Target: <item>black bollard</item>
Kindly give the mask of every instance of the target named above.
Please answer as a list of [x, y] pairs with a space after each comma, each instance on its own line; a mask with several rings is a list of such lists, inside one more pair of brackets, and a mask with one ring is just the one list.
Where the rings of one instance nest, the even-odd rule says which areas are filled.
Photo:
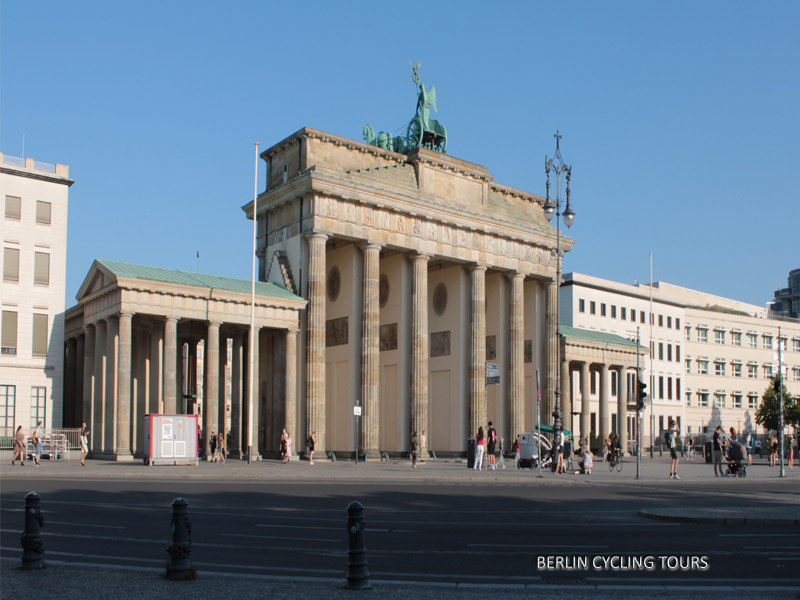
[[349, 547], [348, 551], [347, 580], [346, 589], [372, 589], [369, 579], [369, 574], [367, 570], [366, 550], [365, 545], [363, 506], [358, 502], [353, 502], [347, 507], [348, 515], [347, 523]]
[[191, 552], [191, 523], [188, 516], [188, 503], [184, 498], [180, 497], [174, 500], [172, 504], [172, 517], [171, 524], [173, 535], [173, 542], [166, 550], [170, 556], [170, 563], [167, 570], [167, 577], [172, 581], [191, 579], [195, 577], [190, 560]]
[[22, 557], [22, 564], [21, 568], [26, 570], [41, 569], [43, 566], [43, 558], [44, 552], [40, 529], [43, 525], [43, 518], [41, 514], [41, 499], [38, 493], [34, 492], [29, 492], [25, 498], [25, 509], [24, 530], [20, 539], [23, 550]]

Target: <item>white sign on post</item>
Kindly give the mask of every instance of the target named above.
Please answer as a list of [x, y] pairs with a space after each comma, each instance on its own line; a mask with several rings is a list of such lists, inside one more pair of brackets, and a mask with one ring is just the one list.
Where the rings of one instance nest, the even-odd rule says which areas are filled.
[[355, 406], [354, 409], [354, 415], [357, 416], [361, 416], [362, 412], [361, 406]]

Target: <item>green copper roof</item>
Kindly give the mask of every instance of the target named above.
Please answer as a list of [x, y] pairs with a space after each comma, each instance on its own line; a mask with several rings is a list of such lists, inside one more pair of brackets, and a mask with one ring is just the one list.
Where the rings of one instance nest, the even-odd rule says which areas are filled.
[[[97, 262], [118, 277], [155, 281], [224, 290], [243, 293], [251, 293], [251, 281], [239, 279], [161, 268], [114, 261], [97, 259]], [[256, 282], [255, 291], [256, 295], [296, 300], [305, 300], [282, 287], [272, 283]]]
[[[625, 338], [618, 335], [609, 333], [582, 329], [565, 326], [560, 326], [559, 331], [561, 335], [567, 338], [581, 339], [591, 341], [627, 346], [635, 348], [636, 342]], [[646, 346], [639, 346], [641, 347], [646, 349]]]

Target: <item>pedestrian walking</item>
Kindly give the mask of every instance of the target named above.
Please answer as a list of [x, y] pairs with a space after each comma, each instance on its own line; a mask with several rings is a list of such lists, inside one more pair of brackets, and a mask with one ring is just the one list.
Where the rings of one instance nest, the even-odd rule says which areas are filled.
[[282, 463], [287, 463], [286, 456], [286, 431], [287, 430], [283, 429], [280, 439], [280, 443], [279, 450]]
[[476, 453], [475, 457], [474, 470], [480, 470], [481, 468], [485, 448], [484, 445], [484, 435], [483, 428], [479, 427], [476, 437]]
[[720, 477], [723, 473], [721, 462], [723, 448], [722, 435], [722, 429], [720, 425], [718, 425], [713, 435], [713, 460], [715, 477]]
[[209, 440], [210, 444], [210, 457], [212, 462], [217, 462], [217, 457], [216, 453], [217, 447], [217, 438], [214, 431], [212, 430]]
[[678, 435], [677, 425], [674, 420], [670, 421], [669, 428], [665, 434], [670, 452], [671, 462], [670, 475], [670, 479], [674, 479], [679, 480], [680, 478], [677, 473], [677, 469], [679, 461], [676, 448], [676, 442]]
[[770, 437], [770, 466], [772, 467], [776, 466], [778, 459], [778, 435], [774, 435]]
[[292, 455], [292, 440], [291, 435], [287, 433], [286, 438], [286, 462], [290, 462]]
[[90, 432], [86, 425], [84, 421], [80, 433], [80, 441], [81, 451], [80, 462], [82, 466], [85, 466], [85, 459], [88, 453], [88, 439]]
[[424, 462], [427, 455], [427, 440], [426, 431], [422, 430], [420, 437], [419, 435], [420, 447], [420, 462]]
[[794, 447], [794, 438], [790, 432], [787, 439], [788, 447], [788, 457], [789, 467], [793, 469]]
[[416, 430], [414, 431], [412, 436], [411, 443], [411, 450], [412, 468], [417, 468], [416, 461], [417, 463], [417, 456], [419, 445], [419, 441]]
[[32, 441], [34, 445], [34, 452], [33, 457], [35, 466], [40, 466], [40, 457], [43, 452], [42, 445], [42, 437], [43, 433], [42, 428], [42, 421], [39, 421], [35, 430], [33, 434]]
[[217, 437], [218, 442], [218, 446], [217, 455], [218, 453], [219, 462], [224, 463], [226, 460], [226, 453], [225, 438], [221, 432]]
[[504, 469], [506, 468], [505, 464], [504, 453], [504, 438], [501, 437], [499, 441], [499, 458], [497, 464], [498, 468], [501, 467]]
[[17, 429], [15, 436], [14, 452], [14, 456], [12, 458], [12, 467], [15, 463], [15, 459], [19, 456], [21, 462], [21, 466], [24, 466], [24, 460], [26, 452], [26, 438], [25, 434], [22, 430], [21, 424]]
[[694, 437], [690, 436], [687, 442], [687, 453], [691, 461], [692, 459], [693, 462], [694, 442]]
[[226, 435], [226, 448], [229, 452], [232, 447], [232, 434], [230, 429], [229, 429]]
[[519, 450], [520, 442], [520, 434], [518, 434], [513, 444], [512, 449], [515, 455], [514, 460], [514, 467], [516, 468], [518, 467], [518, 463], [520, 459], [520, 448]]
[[554, 442], [554, 449], [556, 460], [554, 467], [554, 471], [556, 474], [560, 474], [564, 473], [563, 457], [564, 451], [564, 434], [562, 429], [555, 437]]
[[487, 434], [487, 447], [486, 449], [488, 461], [488, 470], [495, 470], [495, 456], [497, 435], [495, 430], [491, 421], [489, 420]]
[[308, 437], [307, 442], [307, 447], [309, 455], [309, 459], [310, 465], [313, 465], [313, 455], [315, 447], [315, 432], [312, 432], [310, 436]]

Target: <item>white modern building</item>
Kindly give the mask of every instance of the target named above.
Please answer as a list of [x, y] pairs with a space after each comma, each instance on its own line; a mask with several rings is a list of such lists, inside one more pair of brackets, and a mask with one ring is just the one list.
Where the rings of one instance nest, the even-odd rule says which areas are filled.
[[25, 429], [35, 426], [40, 419], [47, 429], [62, 427], [62, 387], [68, 197], [69, 187], [73, 184], [66, 165], [40, 163], [30, 158], [23, 159], [0, 154], [0, 198], [3, 203], [3, 217], [0, 221], [0, 236], [3, 246], [3, 278], [0, 288], [2, 343], [0, 350], [0, 432], [7, 436], [19, 424]]
[[[642, 429], [645, 444], [649, 444], [650, 435], [659, 436], [674, 418], [683, 434], [696, 434], [710, 431], [718, 425], [761, 432], [755, 422], [755, 412], [772, 375], [778, 371], [778, 340], [780, 334], [780, 358], [788, 391], [794, 396], [800, 396], [800, 321], [779, 316], [764, 308], [660, 282], [651, 285], [619, 283], [570, 272], [564, 276], [561, 295], [561, 322], [566, 326], [589, 331], [613, 334], [632, 340], [638, 335], [643, 346], [651, 346], [652, 356], [642, 360], [640, 378], [646, 385], [649, 398]], [[592, 416], [598, 411], [598, 374], [590, 370], [591, 383], [589, 398]], [[635, 390], [635, 371], [629, 371], [627, 390]], [[628, 414], [628, 436], [634, 433], [633, 413]]]

